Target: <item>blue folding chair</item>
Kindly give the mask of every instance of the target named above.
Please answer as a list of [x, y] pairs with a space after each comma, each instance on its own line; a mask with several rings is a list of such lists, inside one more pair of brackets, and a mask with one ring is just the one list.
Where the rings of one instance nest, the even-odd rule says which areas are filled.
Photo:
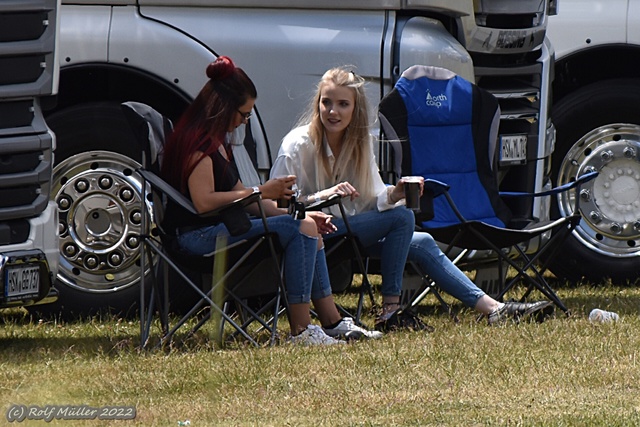
[[[457, 261], [462, 261], [475, 250], [490, 250], [496, 255], [501, 268], [504, 262], [516, 270], [516, 276], [507, 281], [504, 269], [499, 269], [500, 292], [495, 296], [500, 301], [518, 282], [524, 282], [528, 288], [520, 300], [525, 300], [535, 288], [566, 313], [570, 312], [543, 276], [547, 263], [540, 263], [542, 253], [547, 261], [552, 258], [558, 243], [573, 231], [581, 219], [579, 203], [581, 198], [575, 196], [574, 212], [554, 220], [515, 224], [505, 198], [525, 198], [544, 197], [572, 190], [579, 194], [581, 185], [594, 178], [598, 174], [580, 171], [574, 182], [540, 193], [501, 193], [498, 188], [497, 168], [499, 156], [499, 148], [497, 139], [500, 113], [499, 103], [493, 95], [449, 70], [437, 67], [416, 65], [406, 70], [391, 91], [379, 104], [379, 119], [384, 138], [393, 147], [395, 176], [420, 175], [426, 179], [420, 210], [416, 217], [419, 230], [428, 232], [438, 241], [447, 245], [445, 253], [450, 254], [454, 248], [462, 249]], [[539, 247], [532, 254], [521, 248], [534, 239], [538, 239]], [[425, 295], [422, 291], [411, 304], [415, 305]]]

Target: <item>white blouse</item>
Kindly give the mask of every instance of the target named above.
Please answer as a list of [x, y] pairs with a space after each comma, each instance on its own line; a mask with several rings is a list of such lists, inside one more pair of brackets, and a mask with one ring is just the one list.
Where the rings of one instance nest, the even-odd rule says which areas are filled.
[[[287, 134], [283, 140], [277, 157], [271, 170], [270, 177], [275, 178], [290, 175], [296, 175], [296, 184], [302, 200], [320, 191], [338, 184], [336, 178], [327, 177], [324, 172], [324, 168], [317, 162], [315, 148], [308, 134], [308, 124], [294, 129]], [[394, 204], [389, 204], [388, 197], [388, 187], [381, 179], [373, 151], [373, 143], [369, 143], [371, 173], [374, 189], [372, 194], [376, 195], [367, 200], [362, 195], [353, 201], [348, 198], [343, 198], [343, 204], [347, 215], [349, 216], [375, 209], [382, 211], [390, 209], [405, 203], [404, 199]], [[336, 160], [328, 144], [325, 139], [323, 146], [329, 160], [329, 165], [333, 169]], [[339, 217], [340, 213], [338, 206], [332, 206], [329, 213]], [[360, 183], [350, 182], [358, 191]]]

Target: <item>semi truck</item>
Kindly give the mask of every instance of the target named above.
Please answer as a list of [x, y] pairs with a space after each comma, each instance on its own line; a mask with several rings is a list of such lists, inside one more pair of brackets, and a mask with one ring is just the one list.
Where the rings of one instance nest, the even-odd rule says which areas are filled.
[[57, 54], [59, 0], [5, 0], [0, 5], [0, 308], [37, 305], [54, 302], [57, 298], [57, 292], [53, 285], [59, 259], [57, 206], [50, 199], [50, 189], [54, 157], [55, 137], [45, 121], [41, 107], [42, 100], [54, 94], [57, 89], [59, 68]]
[[[258, 172], [258, 180], [266, 177], [281, 140], [295, 122], [309, 100], [321, 75], [330, 67], [347, 64], [368, 81], [368, 96], [373, 108], [392, 87], [404, 69], [418, 63], [448, 68], [494, 93], [501, 105], [500, 139], [507, 154], [500, 159], [501, 188], [505, 190], [538, 191], [550, 187], [550, 167], [555, 135], [549, 112], [553, 50], [545, 35], [548, 18], [557, 8], [554, 0], [351, 0], [329, 1], [307, 0], [62, 0], [59, 11], [59, 91], [42, 102], [46, 122], [56, 135], [55, 163], [48, 189], [58, 212], [56, 234], [59, 260], [56, 279], [59, 301], [41, 308], [77, 314], [108, 308], [122, 313], [134, 309], [145, 274], [139, 268], [141, 209], [149, 208], [140, 200], [141, 183], [134, 170], [141, 165], [141, 150], [121, 112], [120, 103], [135, 100], [149, 105], [174, 121], [205, 84], [205, 66], [219, 55], [228, 55], [252, 77], [259, 91], [254, 114], [244, 130], [244, 147]], [[532, 202], [520, 202], [510, 205], [515, 217], [527, 224], [549, 217], [549, 199]], [[384, 177], [389, 178], [390, 152], [381, 144], [377, 155]], [[464, 268], [479, 268], [491, 262], [490, 254], [477, 253]], [[531, 242], [527, 250], [535, 252], [538, 242]]]
[[[568, 182], [578, 170], [597, 170], [601, 173], [581, 194], [584, 210], [581, 223], [561, 251], [563, 257], [552, 263], [553, 271], [559, 276], [574, 281], [585, 280], [592, 283], [602, 283], [608, 280], [620, 284], [637, 282], [640, 272], [640, 73], [640, 0], [562, 0], [557, 15], [549, 19], [548, 36], [555, 49], [556, 61], [552, 87], [553, 91], [552, 119], [557, 131], [556, 145], [552, 160], [552, 178], [557, 185]], [[573, 202], [566, 198], [558, 198], [553, 205], [554, 213], [568, 212]]]

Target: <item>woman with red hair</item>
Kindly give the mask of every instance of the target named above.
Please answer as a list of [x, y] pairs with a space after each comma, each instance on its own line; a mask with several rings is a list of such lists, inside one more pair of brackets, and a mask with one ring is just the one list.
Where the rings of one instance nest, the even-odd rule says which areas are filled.
[[[264, 208], [270, 231], [276, 233], [285, 252], [285, 278], [292, 342], [304, 344], [334, 344], [344, 342], [339, 338], [378, 338], [382, 334], [363, 329], [353, 323], [352, 319], [341, 317], [333, 301], [321, 235], [335, 231], [329, 216], [322, 213], [311, 213], [301, 220], [292, 218], [285, 209], [278, 208], [273, 199], [291, 197], [295, 176], [272, 179], [257, 187], [250, 188], [243, 185], [232, 155], [229, 136], [237, 127], [248, 122], [258, 94], [254, 84], [242, 69], [237, 67], [229, 57], [221, 56], [207, 67], [208, 81], [178, 122], [165, 147], [162, 174], [167, 181], [191, 200], [197, 211], [201, 213], [213, 210], [258, 191], [262, 194]], [[262, 234], [264, 230], [261, 219], [252, 219], [250, 230], [238, 236], [231, 236], [224, 223], [207, 222], [186, 212], [168, 208], [164, 225], [176, 230], [177, 240], [181, 250], [191, 254], [202, 255], [215, 250], [217, 236], [225, 236], [230, 243]], [[323, 328], [311, 324], [310, 309], [312, 300]], [[250, 206], [253, 212], [257, 214], [257, 206]]]

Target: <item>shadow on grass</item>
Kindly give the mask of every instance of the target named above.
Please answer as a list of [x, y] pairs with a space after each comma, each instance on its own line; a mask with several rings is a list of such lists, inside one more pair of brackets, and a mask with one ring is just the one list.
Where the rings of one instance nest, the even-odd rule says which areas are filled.
[[137, 352], [138, 338], [122, 334], [108, 337], [85, 336], [79, 337], [57, 336], [23, 336], [17, 337], [13, 336], [0, 338], [0, 360], [27, 360], [31, 358], [41, 358], [44, 354], [48, 357], [64, 356], [70, 353], [79, 354], [85, 357], [116, 357], [123, 352]]

